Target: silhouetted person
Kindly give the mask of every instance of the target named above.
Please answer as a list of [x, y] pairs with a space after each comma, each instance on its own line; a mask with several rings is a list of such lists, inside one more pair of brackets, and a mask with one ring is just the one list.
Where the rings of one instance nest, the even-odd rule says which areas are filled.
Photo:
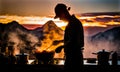
[[70, 9], [70, 7], [66, 8], [68, 7], [64, 4], [57, 4], [55, 8], [55, 12], [56, 14], [55, 18], [58, 18], [63, 21], [68, 22], [68, 24], [65, 29], [64, 40], [64, 44], [65, 60], [64, 67], [66, 72], [73, 71], [77, 70], [78, 72], [82, 71], [83, 67], [83, 56], [82, 52], [84, 45], [84, 35], [82, 23], [74, 16], [76, 15], [70, 15], [69, 11]]

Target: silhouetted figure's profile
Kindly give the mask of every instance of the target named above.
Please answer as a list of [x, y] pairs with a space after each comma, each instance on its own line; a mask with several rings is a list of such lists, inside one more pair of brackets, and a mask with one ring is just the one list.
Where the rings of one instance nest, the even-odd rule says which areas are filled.
[[63, 21], [68, 22], [68, 24], [65, 29], [64, 40], [64, 47], [65, 57], [65, 61], [64, 65], [65, 71], [75, 71], [75, 70], [79, 72], [82, 71], [83, 67], [83, 56], [82, 52], [84, 45], [84, 35], [82, 23], [74, 16], [76, 15], [70, 15], [69, 11], [70, 9], [70, 7], [68, 7], [64, 4], [57, 4], [55, 8], [55, 10], [56, 16], [53, 18], [58, 18]]

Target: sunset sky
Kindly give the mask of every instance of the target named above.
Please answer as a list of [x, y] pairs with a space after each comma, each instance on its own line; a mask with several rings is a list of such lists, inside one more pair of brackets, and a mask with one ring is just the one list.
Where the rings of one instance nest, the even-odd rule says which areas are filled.
[[120, 10], [120, 0], [0, 0], [0, 14], [8, 14], [17, 15], [15, 14], [20, 15], [34, 15], [45, 16], [54, 15], [54, 8], [57, 3], [65, 3], [69, 8], [69, 6], [71, 7], [71, 11], [70, 12], [75, 14], [78, 13], [99, 12], [119, 12]]
[[[109, 29], [116, 26], [120, 26], [120, 0], [0, 0], [0, 23], [7, 24], [9, 22], [13, 21], [17, 21], [18, 23], [31, 30], [33, 30], [38, 27], [42, 27], [47, 22], [50, 20], [51, 20], [59, 27], [61, 27], [61, 29], [65, 30], [65, 26], [68, 24], [58, 19], [54, 19], [55, 14], [54, 11], [55, 6], [59, 3], [63, 3], [67, 5], [69, 7], [71, 7], [70, 13], [72, 14], [76, 14], [76, 16], [82, 23], [84, 27], [84, 32], [86, 37], [94, 35], [98, 33]], [[46, 42], [51, 42], [46, 40], [45, 45], [46, 46], [49, 46], [50, 44]], [[88, 16], [80, 15], [82, 13], [87, 14]], [[88, 46], [84, 47], [89, 49], [89, 47], [93, 48], [89, 45]], [[111, 15], [111, 13], [114, 14], [115, 12], [115, 15]], [[96, 11], [97, 13], [99, 15], [96, 15]], [[105, 13], [106, 14], [101, 14], [101, 13]], [[87, 52], [85, 53], [89, 53], [91, 52]], [[93, 15], [91, 16], [88, 15]], [[14, 38], [13, 36], [12, 38]], [[48, 47], [44, 47], [46, 48]]]
[[[71, 7], [71, 12], [69, 13], [78, 15], [82, 13], [92, 13], [99, 12], [97, 13], [104, 12], [120, 12], [120, 0], [0, 0], [0, 22], [3, 23], [7, 23], [12, 21], [15, 20], [21, 24], [45, 24], [47, 21], [52, 20], [60, 27], [62, 26], [66, 26], [66, 24], [58, 20], [53, 19], [55, 15], [54, 10], [55, 6], [59, 3], [63, 3], [67, 5], [69, 7]], [[83, 26], [96, 26], [107, 27], [107, 25], [115, 25], [120, 24], [119, 20], [120, 16], [120, 15], [117, 14], [116, 16], [110, 16], [104, 15], [104, 16], [84, 17], [78, 16], [79, 19], [82, 20]], [[109, 17], [110, 19], [105, 19]], [[114, 20], [110, 20], [111, 18], [112, 19]], [[105, 21], [109, 20], [108, 22]]]

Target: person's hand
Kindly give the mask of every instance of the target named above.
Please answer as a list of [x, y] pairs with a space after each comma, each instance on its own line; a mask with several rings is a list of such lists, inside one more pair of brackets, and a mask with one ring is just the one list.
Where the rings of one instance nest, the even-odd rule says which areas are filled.
[[60, 53], [62, 49], [63, 47], [64, 49], [64, 45], [57, 47], [55, 50], [56, 53]]

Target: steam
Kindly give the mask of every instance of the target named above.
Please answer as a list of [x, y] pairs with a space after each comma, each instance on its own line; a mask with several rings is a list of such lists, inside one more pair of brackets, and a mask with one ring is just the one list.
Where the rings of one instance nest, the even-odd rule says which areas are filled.
[[[14, 27], [18, 25], [16, 24], [14, 24], [13, 26], [12, 24], [11, 28], [7, 28], [3, 34], [3, 43], [4, 41], [7, 45], [8, 46], [13, 46], [14, 50], [15, 50], [15, 54], [17, 54], [21, 52], [33, 51], [31, 50], [39, 47], [41, 51], [47, 49], [49, 51], [53, 51], [58, 47], [62, 45], [63, 45], [63, 41], [60, 40], [63, 40], [64, 32], [60, 30], [62, 29], [56, 30], [59, 28], [54, 27], [54, 25], [52, 25], [53, 27], [53, 29], [47, 29], [51, 27], [52, 26], [48, 27], [47, 24], [44, 27], [43, 31], [44, 33], [39, 32], [35, 32], [35, 33], [31, 31], [29, 31], [19, 26], [15, 28]], [[110, 30], [105, 33], [105, 32], [97, 34], [93, 36], [92, 37], [87, 35], [88, 36], [84, 36], [85, 43], [83, 52], [84, 58], [93, 58], [97, 56], [92, 54], [93, 52], [97, 52], [102, 49], [104, 49], [108, 51], [118, 51], [116, 52], [120, 53], [119, 50], [120, 44], [120, 40], [119, 35], [116, 34], [119, 34], [119, 31], [116, 31], [116, 28], [115, 30], [111, 32]], [[56, 53], [54, 57], [58, 57], [63, 58], [64, 56], [64, 50], [62, 50], [61, 53], [57, 54]], [[45, 39], [39, 40], [41, 39], [39, 35], [42, 35], [42, 33], [44, 37], [43, 38]], [[47, 23], [50, 25], [49, 23], [53, 23], [51, 22]], [[9, 27], [11, 26], [9, 26], [7, 26]]]
[[93, 38], [94, 37], [86, 37], [85, 40], [85, 44], [84, 57], [89, 58], [93, 57], [91, 58], [97, 57], [91, 53], [96, 52], [97, 52], [103, 49], [104, 49], [109, 52], [114, 51], [115, 51], [119, 54], [118, 55], [120, 54], [119, 48], [120, 50], [120, 43], [119, 39], [120, 41], [119, 37], [116, 37], [119, 35], [115, 35], [114, 32], [109, 32], [111, 33], [104, 33], [97, 35]]
[[17, 50], [17, 52], [23, 52], [27, 50], [31, 50], [35, 48], [37, 48], [35, 47], [41, 45], [41, 42], [38, 38], [38, 37], [33, 34], [29, 32], [23, 31], [18, 28], [14, 31], [12, 31], [8, 33], [8, 38], [7, 45], [9, 46], [13, 46], [14, 50]]

